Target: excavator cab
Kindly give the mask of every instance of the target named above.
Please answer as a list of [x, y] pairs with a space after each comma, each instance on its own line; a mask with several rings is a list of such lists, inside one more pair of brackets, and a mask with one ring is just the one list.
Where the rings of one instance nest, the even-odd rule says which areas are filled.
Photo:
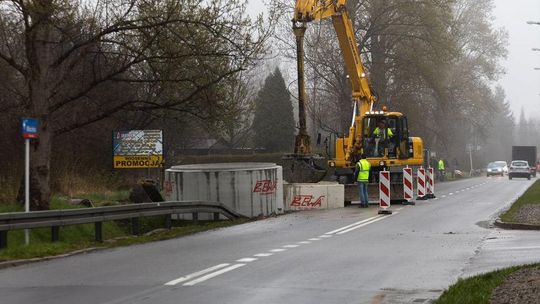
[[368, 158], [387, 159], [406, 159], [410, 157], [410, 152], [409, 131], [406, 117], [397, 112], [392, 112], [374, 111], [366, 113], [362, 121], [362, 143], [363, 151]]

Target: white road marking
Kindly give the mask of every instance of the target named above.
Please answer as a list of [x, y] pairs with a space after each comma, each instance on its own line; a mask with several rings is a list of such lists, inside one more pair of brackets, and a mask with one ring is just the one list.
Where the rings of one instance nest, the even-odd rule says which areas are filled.
[[295, 248], [300, 246], [301, 245], [293, 244], [292, 245], [288, 245], [282, 246], [285, 248]]
[[311, 242], [309, 241], [302, 241], [298, 242], [298, 244], [311, 244]]
[[198, 278], [189, 282], [183, 284], [183, 286], [192, 286], [199, 283], [210, 279], [220, 275], [238, 268], [247, 265], [245, 264], [236, 264], [220, 270], [219, 270], [204, 276]]
[[334, 234], [343, 230], [345, 230], [349, 228], [357, 225], [366, 222], [370, 221], [374, 219], [382, 216], [383, 215], [379, 215], [357, 222], [356, 222], [352, 224], [342, 227], [332, 231], [325, 233], [326, 235], [333, 234]]
[[257, 258], [244, 258], [236, 260], [236, 262], [245, 263], [249, 263], [257, 260]]
[[455, 193], [449, 193], [450, 196], [454, 194]]
[[495, 250], [527, 250], [536, 249], [540, 249], [540, 246], [523, 246], [521, 247], [510, 247], [502, 248], [492, 249]]
[[313, 241], [318, 241], [322, 239], [318, 238], [311, 238], [308, 240]]
[[383, 216], [378, 218], [376, 218], [369, 222], [366, 222], [362, 224], [349, 228], [349, 229], [338, 232], [337, 234], [342, 234], [347, 233], [354, 230], [368, 225], [384, 219], [397, 214], [400, 212], [395, 212], [390, 215]]
[[272, 253], [258, 253], [260, 254], [256, 254], [253, 256], [258, 257], [267, 257], [273, 255]]
[[395, 210], [399, 211], [405, 208], [406, 207], [401, 207]]
[[331, 235], [326, 234], [324, 235], [319, 236], [319, 238], [329, 238], [333, 236]]
[[173, 286], [179, 283], [190, 280], [194, 278], [214, 271], [225, 267], [231, 265], [227, 263], [223, 263], [225, 264], [221, 264], [199, 271], [179, 278], [168, 282], [163, 285], [172, 286]]
[[442, 198], [445, 198], [446, 196], [447, 195], [443, 195]]
[[276, 249], [273, 249], [269, 251], [271, 252], [281, 252], [286, 251], [286, 249], [280, 248]]

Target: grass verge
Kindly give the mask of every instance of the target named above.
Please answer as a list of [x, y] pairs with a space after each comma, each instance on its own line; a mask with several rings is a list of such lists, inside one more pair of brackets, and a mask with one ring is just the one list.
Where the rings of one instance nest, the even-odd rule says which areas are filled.
[[539, 266], [540, 264], [536, 264], [532, 265], [515, 266], [464, 279], [459, 279], [458, 282], [451, 286], [441, 295], [439, 299], [434, 302], [434, 304], [453, 304], [457, 303], [464, 304], [489, 304], [491, 295], [494, 290], [505, 281], [508, 276], [517, 271], [526, 268]]
[[[26, 246], [24, 242], [24, 230], [9, 231], [8, 236], [8, 248], [0, 250], [0, 262], [4, 261], [35, 258], [58, 255], [88, 248], [99, 247], [106, 248], [124, 246], [174, 238], [203, 231], [245, 223], [247, 220], [208, 222], [200, 221], [197, 225], [189, 221], [173, 221], [173, 229], [160, 231], [149, 235], [144, 235], [148, 232], [164, 227], [165, 217], [161, 216], [140, 218], [139, 224], [140, 236], [131, 236], [131, 224], [129, 220], [104, 222], [102, 227], [104, 243], [95, 243], [94, 238], [94, 224], [86, 224], [60, 227], [60, 241], [51, 243], [51, 228], [45, 228], [31, 229], [30, 245]], [[129, 195], [128, 191], [114, 191], [98, 193], [88, 193], [79, 197], [89, 199], [93, 202], [94, 206], [104, 206], [121, 204], [117, 202], [126, 201]], [[69, 204], [70, 196], [54, 194], [50, 203], [51, 210], [86, 208], [83, 206]], [[0, 204], [0, 213], [24, 211], [23, 205], [18, 204]]]
[[525, 193], [516, 200], [509, 210], [508, 210], [500, 216], [502, 221], [510, 223], [517, 222], [516, 217], [519, 211], [523, 206], [530, 205], [540, 205], [540, 180], [537, 180]]
[[163, 227], [164, 218], [160, 216], [143, 218], [140, 221], [140, 228], [143, 235], [137, 236], [130, 235], [130, 226], [129, 222], [123, 221], [105, 222], [103, 225], [103, 237], [106, 242], [100, 243], [94, 242], [94, 224], [89, 224], [60, 227], [60, 238], [59, 242], [51, 243], [51, 232], [50, 228], [31, 229], [30, 245], [24, 246], [24, 230], [11, 231], [8, 235], [8, 248], [0, 250], [0, 262], [14, 260], [36, 258], [63, 254], [82, 249], [99, 247], [104, 248], [110, 248], [150, 242], [175, 238], [204, 231], [241, 224], [249, 221], [244, 219], [229, 221], [207, 222], [200, 221], [197, 225], [187, 221], [173, 221], [174, 228], [167, 230], [161, 230], [154, 233], [145, 235], [144, 233]]

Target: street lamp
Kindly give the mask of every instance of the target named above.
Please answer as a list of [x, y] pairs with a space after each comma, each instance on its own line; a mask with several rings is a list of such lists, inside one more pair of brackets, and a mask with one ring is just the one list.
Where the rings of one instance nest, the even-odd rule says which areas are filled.
[[540, 25], [540, 22], [534, 21], [527, 21], [527, 24], [534, 25]]

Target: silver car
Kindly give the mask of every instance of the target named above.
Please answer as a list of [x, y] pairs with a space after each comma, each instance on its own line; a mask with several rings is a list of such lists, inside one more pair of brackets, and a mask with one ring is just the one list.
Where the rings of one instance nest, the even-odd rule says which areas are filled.
[[508, 174], [508, 165], [506, 161], [497, 161], [493, 162], [493, 163], [502, 167], [504, 173], [507, 174]]
[[486, 172], [487, 177], [494, 175], [504, 176], [504, 167], [500, 164], [495, 163], [497, 162], [492, 162], [488, 164]]
[[528, 162], [523, 160], [515, 160], [511, 162], [511, 163], [508, 174], [510, 180], [514, 177], [524, 177], [528, 179], [529, 181], [531, 178], [531, 171]]

